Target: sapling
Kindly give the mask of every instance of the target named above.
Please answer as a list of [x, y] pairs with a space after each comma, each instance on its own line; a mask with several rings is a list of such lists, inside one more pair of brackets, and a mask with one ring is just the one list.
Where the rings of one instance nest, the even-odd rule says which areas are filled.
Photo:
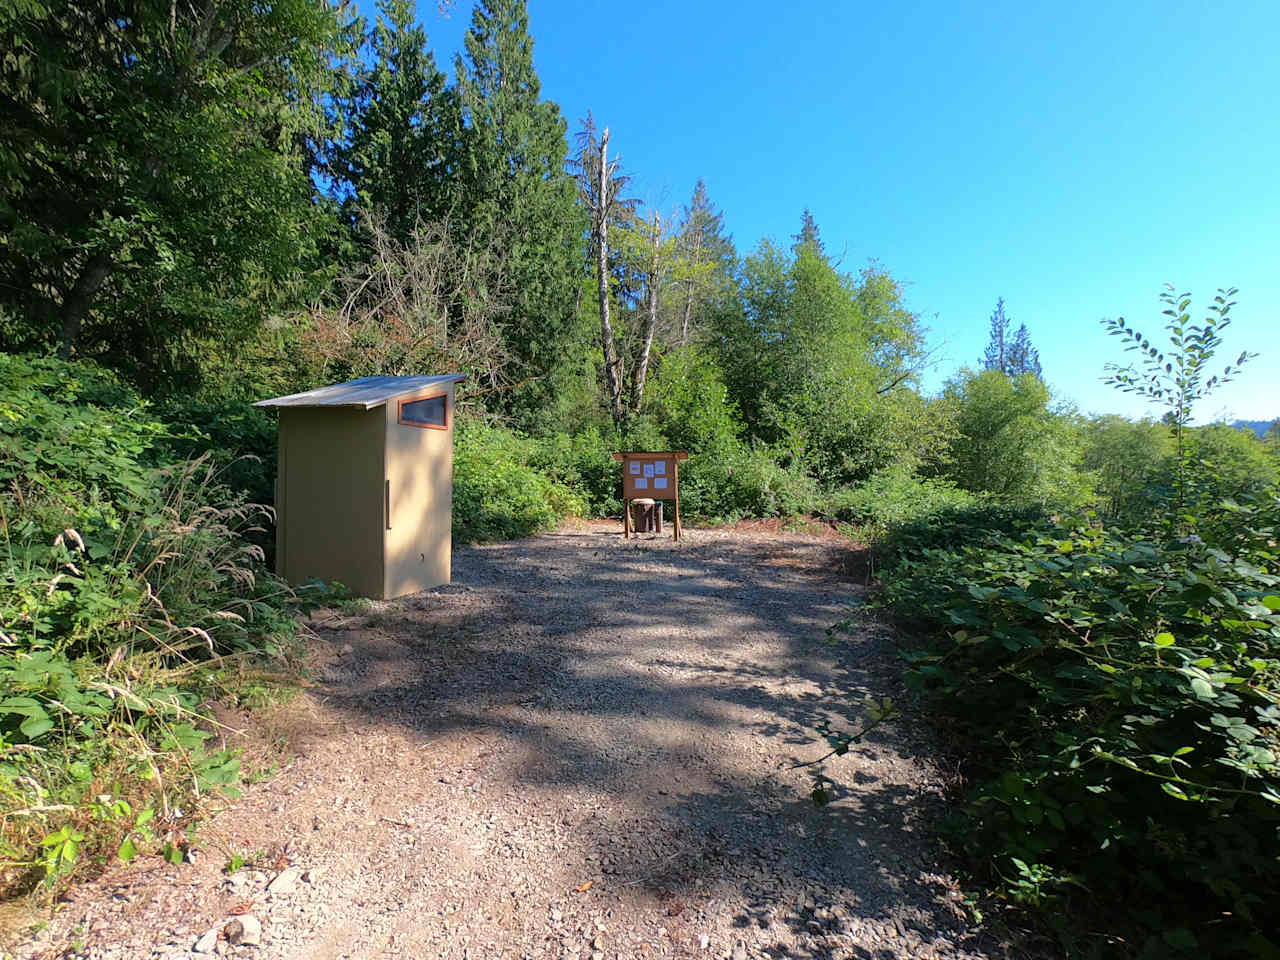
[[1136, 393], [1166, 408], [1164, 419], [1174, 430], [1177, 452], [1176, 488], [1179, 515], [1184, 505], [1186, 482], [1185, 429], [1192, 419], [1195, 404], [1235, 377], [1246, 363], [1259, 355], [1245, 350], [1219, 374], [1210, 374], [1210, 363], [1223, 342], [1222, 333], [1230, 324], [1229, 312], [1236, 303], [1233, 298], [1238, 288], [1219, 289], [1202, 325], [1192, 324], [1190, 316], [1191, 296], [1186, 293], [1175, 295], [1173, 285], [1167, 284], [1159, 299], [1166, 305], [1161, 314], [1169, 318], [1164, 328], [1169, 332], [1170, 347], [1163, 351], [1123, 318], [1101, 320], [1110, 335], [1120, 337], [1127, 343], [1126, 352], [1138, 351], [1139, 364], [1106, 363], [1104, 382], [1128, 393]]

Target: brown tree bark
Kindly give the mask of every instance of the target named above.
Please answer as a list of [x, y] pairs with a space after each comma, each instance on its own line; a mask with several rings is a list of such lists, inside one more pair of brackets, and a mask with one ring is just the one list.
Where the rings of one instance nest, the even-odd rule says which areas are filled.
[[61, 312], [61, 328], [58, 355], [62, 360], [69, 360], [76, 345], [85, 319], [88, 315], [93, 299], [104, 285], [110, 273], [112, 264], [110, 256], [104, 252], [97, 252], [86, 262], [72, 288], [63, 301]]
[[650, 267], [646, 279], [648, 301], [643, 344], [633, 377], [632, 408], [636, 413], [640, 411], [647, 374], [647, 368], [657, 325], [659, 253], [661, 234], [661, 224], [659, 215], [655, 210], [652, 223]]
[[606, 127], [602, 132], [599, 149], [598, 190], [595, 214], [594, 233], [601, 328], [602, 349], [612, 414], [616, 422], [621, 423], [625, 416], [622, 401], [621, 372], [610, 317], [607, 229], [610, 204], [609, 189], [609, 167], [607, 161], [607, 148], [609, 140], [609, 131]]

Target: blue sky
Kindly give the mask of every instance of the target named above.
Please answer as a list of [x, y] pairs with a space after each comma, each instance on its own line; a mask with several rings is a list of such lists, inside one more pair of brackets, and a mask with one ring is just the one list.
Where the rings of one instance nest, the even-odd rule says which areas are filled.
[[[642, 201], [669, 211], [685, 201], [701, 176], [742, 252], [766, 237], [784, 241], [797, 230], [802, 208], [813, 210], [828, 248], [851, 271], [873, 258], [908, 285], [908, 304], [925, 319], [938, 361], [924, 384], [933, 391], [961, 364], [975, 362], [986, 342], [988, 318], [999, 295], [1014, 323], [1026, 322], [1054, 391], [1086, 411], [1142, 414], [1152, 409], [1099, 383], [1104, 363], [1123, 356], [1098, 323], [1101, 317], [1125, 316], [1151, 336], [1160, 325], [1158, 294], [1166, 280], [1193, 294], [1196, 320], [1220, 285], [1241, 289], [1222, 359], [1247, 347], [1263, 354], [1197, 411], [1200, 418], [1272, 419], [1280, 411], [1280, 2], [1079, 4], [826, 2], [821, 4], [648, 2], [630, 5], [531, 1], [531, 29], [544, 96], [559, 103], [572, 132], [589, 109], [611, 135]], [[460, 0], [445, 19], [429, 1], [419, 8], [441, 66], [449, 69], [470, 17], [470, 3]]]

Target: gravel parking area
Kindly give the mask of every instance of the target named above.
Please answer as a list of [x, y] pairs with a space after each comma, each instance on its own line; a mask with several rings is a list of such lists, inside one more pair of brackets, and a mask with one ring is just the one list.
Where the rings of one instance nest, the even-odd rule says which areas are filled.
[[[928, 825], [941, 807], [941, 779], [916, 724], [899, 720], [824, 769], [836, 782], [833, 803], [818, 809], [808, 797], [813, 770], [789, 767], [827, 752], [815, 726], [825, 717], [848, 727], [865, 697], [898, 696], [899, 668], [892, 636], [881, 626], [830, 641], [826, 631], [864, 590], [846, 574], [847, 546], [838, 540], [774, 531], [688, 529], [686, 539], [621, 539], [617, 524], [592, 523], [520, 541], [455, 550], [453, 584], [349, 615], [332, 610], [316, 616], [313, 661], [318, 683], [295, 707], [293, 762], [205, 825], [195, 863], [122, 868], [74, 891], [43, 932], [16, 950], [22, 957], [169, 958], [512, 958], [719, 957], [958, 958], [1024, 955], [970, 925]], [[234, 852], [253, 863], [229, 876], [222, 870]]]

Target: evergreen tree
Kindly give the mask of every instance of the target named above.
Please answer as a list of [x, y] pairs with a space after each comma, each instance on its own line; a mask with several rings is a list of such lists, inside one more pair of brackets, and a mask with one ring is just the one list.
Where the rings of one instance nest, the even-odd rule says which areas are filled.
[[1020, 325], [1016, 333], [1011, 335], [1011, 321], [1005, 314], [1003, 298], [999, 298], [990, 320], [990, 332], [989, 341], [981, 361], [984, 370], [998, 370], [1010, 377], [1016, 377], [1030, 372], [1039, 378], [1042, 373], [1038, 353], [1032, 344], [1025, 324]]
[[416, 22], [414, 4], [408, 0], [379, 0], [377, 20], [365, 37], [366, 55], [357, 75], [353, 99], [344, 106], [349, 126], [346, 146], [339, 151], [340, 175], [345, 179], [348, 192], [343, 204], [349, 223], [355, 228], [358, 208], [378, 217], [389, 235], [400, 243], [407, 243], [417, 222], [443, 218], [451, 204], [449, 176], [456, 161], [456, 104], [452, 90], [446, 90], [444, 74], [437, 68], [425, 31]]
[[826, 259], [826, 253], [816, 221], [809, 209], [805, 208], [802, 213], [802, 223], [800, 231], [793, 238], [793, 252], [798, 253], [802, 248], [809, 247], [820, 257]]
[[1038, 352], [1031, 343], [1028, 330], [1025, 324], [1020, 324], [1009, 351], [1009, 368], [1006, 372], [1011, 376], [1016, 376], [1025, 373], [1032, 373], [1038, 378], [1042, 378], [1042, 370], [1039, 358]]
[[460, 228], [465, 234], [485, 238], [500, 237], [510, 254], [515, 300], [504, 324], [514, 365], [513, 379], [528, 384], [521, 396], [507, 398], [508, 406], [534, 405], [543, 392], [538, 388], [566, 357], [565, 345], [577, 334], [576, 296], [579, 284], [585, 219], [575, 202], [575, 181], [566, 170], [566, 126], [555, 103], [541, 99], [525, 0], [478, 0], [465, 41], [465, 56], [459, 55], [455, 65], [461, 121], [461, 154], [458, 172]]
[[707, 305], [729, 290], [737, 263], [737, 255], [731, 237], [724, 235], [723, 215], [710, 201], [704, 181], [700, 178], [689, 203], [683, 207], [677, 235], [678, 260], [676, 285], [681, 294], [680, 339], [684, 343], [703, 317]]
[[997, 299], [996, 307], [990, 318], [990, 328], [989, 341], [981, 361], [984, 369], [1006, 371], [1011, 344], [1009, 334], [1010, 321], [1005, 315], [1003, 297]]

